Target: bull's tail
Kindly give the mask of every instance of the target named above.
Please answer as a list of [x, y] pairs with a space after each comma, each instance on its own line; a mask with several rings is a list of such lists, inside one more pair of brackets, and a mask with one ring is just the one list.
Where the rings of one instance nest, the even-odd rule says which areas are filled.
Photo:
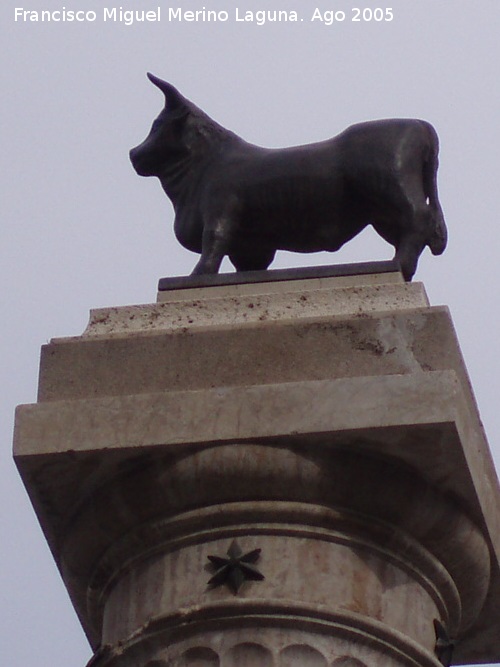
[[428, 199], [432, 220], [431, 228], [427, 240], [427, 244], [433, 254], [438, 255], [443, 253], [447, 244], [447, 230], [442, 209], [438, 198], [437, 179], [439, 144], [437, 134], [432, 126], [426, 123], [429, 133], [429, 154], [423, 165], [423, 185], [425, 195]]

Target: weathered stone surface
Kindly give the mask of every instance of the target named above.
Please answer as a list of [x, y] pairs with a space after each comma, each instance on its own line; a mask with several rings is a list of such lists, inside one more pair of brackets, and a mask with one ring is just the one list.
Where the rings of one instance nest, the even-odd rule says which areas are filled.
[[256, 323], [232, 328], [226, 326], [174, 332], [157, 332], [144, 335], [58, 340], [42, 348], [39, 394], [39, 401], [82, 398], [233, 386], [250, 386], [332, 378], [409, 374], [418, 371], [454, 369], [465, 378], [463, 364], [457, 352], [456, 340], [447, 309], [438, 307], [426, 309], [412, 309], [393, 314], [385, 312], [375, 315], [344, 318], [320, 318], [286, 322]]
[[[94, 667], [294, 665], [350, 667], [437, 666], [433, 620], [437, 617], [457, 640], [456, 662], [500, 661], [499, 598], [500, 509], [498, 483], [448, 311], [442, 307], [429, 307], [422, 286], [404, 284], [396, 274], [374, 279], [345, 277], [283, 283], [205, 288], [196, 296], [169, 291], [169, 302], [97, 311], [83, 337], [54, 340], [42, 350], [39, 403], [18, 408], [15, 435], [16, 460], [75, 607], [96, 653]], [[224, 556], [235, 537], [245, 553], [260, 547], [259, 567], [266, 579], [245, 582], [237, 596], [224, 586], [211, 590], [208, 554]]]
[[158, 303], [151, 305], [98, 309], [92, 310], [89, 325], [83, 335], [90, 337], [129, 334], [135, 331], [172, 331], [217, 325], [221, 326], [275, 321], [284, 322], [313, 317], [336, 317], [388, 310], [392, 311], [428, 305], [422, 283], [405, 283], [399, 273], [385, 273], [372, 276], [348, 276], [295, 280], [287, 282], [249, 283], [231, 285], [228, 292], [228, 287], [216, 286], [209, 288], [187, 288], [175, 291], [159, 291]]

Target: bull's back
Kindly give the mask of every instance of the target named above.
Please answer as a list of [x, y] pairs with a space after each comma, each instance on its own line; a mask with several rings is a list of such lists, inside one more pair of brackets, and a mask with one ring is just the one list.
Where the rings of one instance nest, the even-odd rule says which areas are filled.
[[369, 215], [369, 204], [375, 199], [386, 196], [388, 180], [398, 178], [398, 173], [407, 162], [415, 166], [415, 155], [422, 157], [428, 150], [432, 135], [426, 122], [408, 119], [367, 122], [351, 126], [339, 135], [323, 142], [282, 149], [265, 149], [252, 146], [229, 157], [224, 169], [228, 192], [236, 192], [242, 206], [243, 222], [251, 229], [262, 228], [267, 234], [286, 235], [290, 226], [306, 235], [326, 221], [341, 221], [347, 216], [351, 219]]
[[339, 135], [321, 142], [281, 149], [267, 149], [249, 145], [230, 154], [224, 162], [225, 175], [231, 174], [229, 186], [237, 188], [239, 184], [252, 190], [297, 192], [296, 185], [304, 183], [304, 190], [310, 189], [318, 196], [322, 195], [328, 197], [330, 193], [322, 188], [327, 184], [338, 186], [346, 177], [359, 178], [359, 174], [371, 170], [381, 173], [385, 171], [398, 172], [405, 162], [424, 155], [433, 148], [432, 144], [437, 138], [431, 125], [424, 121], [409, 119], [389, 119], [356, 124], [351, 126]]
[[345, 174], [357, 179], [362, 180], [365, 173], [371, 170], [380, 174], [391, 173], [398, 177], [407, 169], [417, 165], [420, 170], [423, 159], [427, 159], [430, 154], [437, 150], [437, 136], [431, 125], [425, 121], [410, 119], [389, 119], [356, 124], [348, 128], [335, 139], [335, 146], [342, 156], [342, 167]]

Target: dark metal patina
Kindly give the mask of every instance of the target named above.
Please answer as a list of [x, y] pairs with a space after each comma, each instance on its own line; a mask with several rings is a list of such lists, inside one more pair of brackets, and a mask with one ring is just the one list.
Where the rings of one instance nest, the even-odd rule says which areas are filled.
[[148, 73], [149, 79], [165, 94], [165, 107], [153, 124], [150, 134], [143, 143], [130, 151], [130, 158], [138, 174], [158, 177], [175, 210], [175, 235], [183, 246], [202, 255], [192, 274], [216, 274], [226, 254], [238, 271], [267, 269], [278, 249], [301, 252], [335, 251], [371, 224], [382, 237], [395, 247], [395, 260], [399, 262], [405, 279], [410, 281], [415, 272], [420, 254], [427, 245], [436, 256], [445, 250], [447, 237], [446, 227], [437, 192], [438, 138], [432, 126], [423, 120], [401, 119], [380, 120], [353, 125], [337, 136], [319, 143], [283, 149], [267, 149], [250, 144], [219, 125], [165, 81]]

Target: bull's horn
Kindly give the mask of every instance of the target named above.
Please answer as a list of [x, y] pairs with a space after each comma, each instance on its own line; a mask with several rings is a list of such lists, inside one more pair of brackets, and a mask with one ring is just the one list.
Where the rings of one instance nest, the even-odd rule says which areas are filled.
[[163, 80], [148, 72], [147, 75], [150, 81], [164, 93], [168, 107], [173, 108], [183, 105], [185, 101], [183, 97], [175, 87], [169, 83]]

